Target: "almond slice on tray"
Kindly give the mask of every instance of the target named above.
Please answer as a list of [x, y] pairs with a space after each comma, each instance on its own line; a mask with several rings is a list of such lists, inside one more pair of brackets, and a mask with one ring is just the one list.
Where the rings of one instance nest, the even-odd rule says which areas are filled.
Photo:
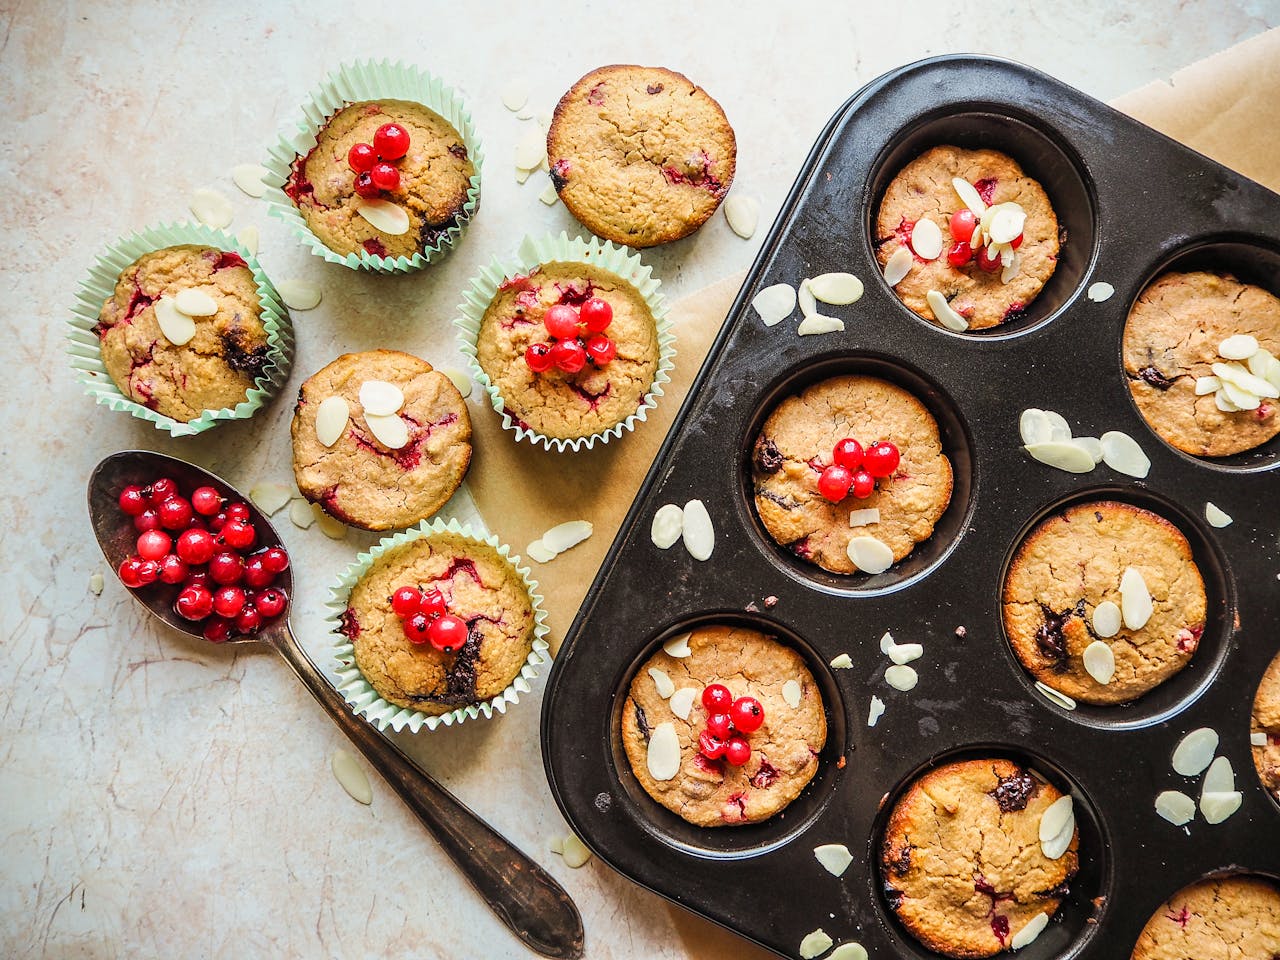
[[566, 866], [576, 869], [585, 865], [591, 859], [592, 853], [576, 835], [570, 834], [563, 838], [560, 851]]
[[889, 686], [902, 692], [907, 692], [915, 688], [919, 679], [917, 671], [912, 667], [900, 664], [894, 664], [885, 670], [885, 679]]
[[1128, 435], [1119, 431], [1106, 431], [1100, 438], [1104, 462], [1114, 470], [1139, 479], [1145, 478], [1149, 472], [1151, 463], [1136, 441]]
[[255, 198], [261, 198], [265, 194], [267, 187], [263, 179], [270, 175], [270, 170], [258, 164], [240, 164], [232, 168], [232, 180], [239, 189], [248, 196]]
[[821, 927], [807, 934], [802, 940], [799, 949], [799, 957], [803, 960], [813, 960], [825, 953], [834, 945], [834, 940], [821, 929]]
[[879, 719], [885, 712], [886, 706], [883, 700], [874, 694], [871, 698], [870, 703], [867, 724], [868, 727], [875, 727]]
[[679, 505], [670, 503], [662, 506], [656, 511], [651, 524], [651, 539], [655, 546], [664, 550], [670, 548], [676, 541], [680, 539], [683, 531], [684, 515], [683, 510]]
[[286, 278], [279, 281], [275, 284], [277, 292], [286, 306], [292, 310], [304, 311], [312, 309], [320, 303], [322, 296], [321, 287], [307, 281], [291, 278]]
[[1197, 776], [1208, 768], [1213, 761], [1219, 742], [1219, 735], [1213, 728], [1203, 727], [1192, 731], [1182, 738], [1172, 754], [1172, 767], [1175, 772], [1186, 777]]
[[1216, 528], [1223, 528], [1231, 524], [1234, 520], [1231, 516], [1211, 502], [1206, 502], [1205, 507], [1205, 513], [1206, 521], [1212, 526]]
[[1021, 413], [1019, 421], [1019, 432], [1024, 445], [1030, 445], [1049, 442], [1053, 439], [1051, 425], [1045, 411], [1035, 408], [1028, 408]]
[[731, 193], [726, 199], [723, 206], [725, 219], [734, 233], [743, 239], [750, 239], [754, 234], [757, 228], [759, 215], [759, 203], [753, 198], [735, 193]]
[[853, 857], [845, 844], [823, 844], [813, 849], [816, 860], [833, 876], [841, 877], [853, 861]]
[[1080, 474], [1090, 472], [1096, 465], [1090, 452], [1084, 447], [1069, 441], [1050, 441], [1027, 445], [1023, 448], [1034, 459], [1044, 464], [1067, 472]]
[[860, 299], [864, 291], [864, 284], [854, 274], [837, 272], [822, 274], [807, 280], [808, 288], [816, 300], [831, 305], [849, 305]]
[[809, 281], [807, 278], [801, 281], [797, 293], [797, 300], [803, 317], [815, 315], [818, 313], [816, 298], [809, 286]]
[[824, 316], [817, 313], [806, 315], [797, 328], [797, 333], [802, 336], [839, 332], [845, 329], [844, 321], [840, 319]]
[[1088, 299], [1093, 302], [1104, 302], [1109, 299], [1115, 292], [1113, 285], [1104, 281], [1099, 281], [1092, 284], [1088, 289], [1086, 294]]
[[1238, 790], [1229, 792], [1215, 792], [1202, 794], [1199, 806], [1201, 812], [1208, 824], [1213, 825], [1223, 822], [1239, 810], [1242, 805], [1243, 795]]
[[234, 216], [234, 210], [229, 200], [219, 192], [209, 189], [202, 188], [193, 191], [189, 199], [189, 209], [198, 221], [216, 230], [221, 230], [230, 225]]
[[830, 661], [830, 667], [837, 669], [850, 669], [854, 666], [852, 659], [848, 653], [840, 653]]
[[1203, 793], [1227, 793], [1235, 790], [1235, 783], [1234, 772], [1230, 759], [1224, 756], [1219, 756], [1214, 759], [1206, 771], [1203, 783]]
[[715, 541], [715, 531], [709, 514], [702, 500], [695, 499], [686, 503], [683, 509], [683, 518], [682, 539], [687, 550], [694, 559], [704, 561], [710, 557], [714, 549]]
[[1158, 815], [1175, 826], [1182, 826], [1190, 822], [1195, 817], [1196, 803], [1192, 798], [1179, 791], [1168, 790], [1160, 793], [1155, 799], [1155, 809]]
[[796, 306], [797, 300], [796, 290], [788, 283], [777, 283], [763, 289], [758, 292], [751, 302], [752, 306], [760, 317], [765, 326], [773, 326], [781, 322], [791, 315]]

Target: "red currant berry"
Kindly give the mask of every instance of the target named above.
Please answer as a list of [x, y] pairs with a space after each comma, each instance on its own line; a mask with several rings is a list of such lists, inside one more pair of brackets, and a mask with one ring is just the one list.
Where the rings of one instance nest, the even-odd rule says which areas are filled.
[[836, 464], [852, 471], [856, 470], [861, 464], [863, 459], [863, 450], [861, 445], [855, 438], [844, 438], [837, 443], [833, 450], [833, 459]]
[[207, 563], [216, 551], [217, 544], [213, 535], [206, 530], [190, 529], [179, 535], [176, 545], [176, 553], [181, 559], [190, 564], [202, 564]]
[[208, 563], [208, 570], [209, 578], [215, 583], [221, 585], [229, 585], [237, 583], [242, 579], [244, 565], [242, 559], [237, 554], [224, 551], [213, 556]]
[[220, 616], [231, 618], [236, 616], [245, 606], [246, 598], [243, 590], [237, 586], [223, 586], [214, 592], [212, 602], [214, 612]]
[[852, 482], [853, 472], [848, 468], [835, 463], [824, 469], [818, 480], [818, 491], [824, 498], [834, 503], [838, 503], [848, 495]]
[[284, 591], [277, 588], [269, 588], [257, 594], [254, 600], [254, 606], [264, 619], [270, 619], [282, 614], [287, 606], [288, 598]]
[[256, 531], [252, 525], [246, 522], [232, 519], [228, 521], [223, 527], [219, 534], [220, 541], [237, 550], [244, 550], [252, 547], [256, 539]]
[[1024, 234], [1021, 233], [1010, 242], [1011, 249], [1016, 250], [1021, 246], [1024, 240]]
[[617, 347], [615, 342], [602, 334], [594, 334], [587, 339], [585, 345], [586, 353], [593, 364], [598, 367], [607, 366], [617, 355]]
[[203, 630], [203, 636], [208, 642], [219, 643], [226, 641], [231, 635], [233, 626], [232, 622], [223, 618], [213, 617], [206, 621]]
[[387, 123], [379, 127], [375, 132], [373, 140], [373, 147], [377, 154], [384, 160], [396, 160], [406, 156], [410, 146], [410, 135], [404, 127], [396, 123]]
[[208, 526], [211, 531], [215, 532], [220, 532], [227, 522], [228, 518], [225, 512], [220, 512], [208, 519]]
[[191, 503], [196, 513], [206, 516], [214, 516], [222, 510], [223, 499], [216, 489], [210, 486], [204, 486], [196, 489], [191, 496]]
[[274, 581], [275, 575], [267, 569], [261, 555], [254, 555], [247, 559], [244, 566], [243, 581], [246, 586], [255, 589], [261, 589], [267, 587]]
[[546, 372], [553, 364], [551, 353], [551, 345], [541, 342], [531, 344], [526, 350], [525, 355], [526, 363], [534, 373]]
[[177, 496], [173, 496], [161, 503], [157, 509], [161, 525], [167, 530], [185, 530], [190, 524], [193, 518], [193, 512], [191, 504], [184, 498]]
[[169, 498], [178, 494], [178, 485], [172, 478], [162, 478], [153, 482], [145, 491], [152, 506], [157, 506]]
[[577, 340], [560, 340], [552, 347], [550, 353], [557, 368], [566, 373], [576, 373], [582, 370], [586, 363], [587, 355], [583, 344]]
[[190, 621], [199, 621], [209, 617], [213, 610], [213, 596], [207, 588], [190, 584], [181, 591], [175, 601], [174, 608], [178, 615]]
[[171, 540], [168, 535], [158, 530], [151, 530], [143, 533], [138, 537], [136, 546], [138, 555], [145, 559], [154, 560], [159, 560], [169, 553], [171, 548]]
[[183, 585], [184, 587], [195, 586], [199, 586], [205, 589], [212, 590], [211, 581], [206, 570], [192, 570], [188, 575]]
[[611, 324], [613, 313], [611, 305], [603, 299], [598, 297], [592, 297], [584, 301], [579, 310], [581, 321], [589, 333], [601, 333]]
[[420, 600], [419, 611], [429, 618], [435, 618], [447, 614], [447, 602], [439, 589], [431, 589], [423, 593]]
[[705, 687], [701, 695], [702, 704], [708, 713], [727, 712], [733, 701], [732, 693], [722, 684], [714, 683]]
[[140, 556], [131, 556], [122, 561], [117, 572], [123, 584], [130, 589], [136, 589], [144, 585], [140, 570], [141, 566], [144, 562]]
[[1001, 269], [1001, 259], [998, 253], [993, 257], [989, 257], [987, 247], [983, 246], [977, 252], [976, 257], [978, 266], [983, 270], [990, 273]]
[[574, 340], [579, 334], [579, 313], [571, 306], [564, 304], [558, 304], [549, 308], [544, 317], [544, 326], [553, 338], [560, 340]]
[[349, 166], [354, 173], [361, 173], [370, 171], [378, 161], [377, 151], [370, 144], [361, 142], [353, 145], [349, 150], [347, 158]]
[[374, 199], [379, 197], [381, 192], [379, 188], [373, 182], [369, 172], [363, 172], [355, 176], [353, 186], [356, 193], [361, 197], [367, 199]]
[[189, 572], [189, 567], [182, 559], [175, 554], [168, 554], [159, 560], [159, 579], [166, 584], [176, 585], [185, 581]]
[[159, 515], [157, 511], [154, 507], [148, 507], [139, 514], [134, 517], [133, 522], [135, 529], [141, 532], [158, 529], [161, 525]]
[[402, 629], [406, 637], [415, 644], [427, 643], [431, 621], [425, 616], [421, 614], [416, 614], [403, 621]]
[[851, 491], [854, 497], [858, 499], [867, 499], [875, 490], [875, 478], [865, 469], [860, 469], [854, 473], [851, 487]]
[[390, 602], [393, 612], [402, 620], [419, 612], [422, 599], [421, 591], [416, 586], [402, 586], [396, 590], [390, 598]]
[[865, 461], [865, 468], [874, 478], [885, 478], [891, 476], [898, 468], [900, 461], [900, 454], [897, 448], [893, 443], [886, 441], [876, 441], [867, 451]]
[[238, 632], [247, 635], [256, 632], [262, 626], [263, 616], [254, 605], [245, 604], [235, 617], [235, 626]]
[[381, 191], [395, 191], [400, 185], [400, 174], [398, 169], [390, 163], [380, 162], [373, 167], [369, 174], [372, 181]]
[[701, 754], [711, 760], [719, 759], [725, 754], [725, 741], [708, 730], [699, 733], [698, 741]]
[[159, 579], [160, 568], [159, 561], [148, 559], [141, 559], [138, 566], [138, 574], [144, 586], [149, 585], [155, 582]]
[[268, 548], [261, 553], [263, 564], [273, 574], [283, 573], [289, 566], [289, 558], [285, 549], [278, 546]]
[[726, 741], [724, 751], [725, 757], [729, 763], [735, 766], [741, 766], [747, 763], [751, 755], [751, 748], [747, 740], [739, 736], [733, 736]]
[[950, 230], [952, 238], [959, 243], [968, 244], [973, 234], [977, 224], [977, 219], [973, 211], [967, 208], [962, 208], [952, 215], [950, 221]]
[[446, 613], [432, 620], [428, 632], [428, 637], [433, 647], [447, 654], [454, 654], [461, 650], [468, 638], [468, 628], [465, 621], [455, 615]]
[[762, 705], [757, 699], [747, 696], [736, 699], [730, 709], [730, 716], [734, 726], [740, 733], [747, 734], [752, 733], [760, 727], [764, 720], [764, 710]]
[[122, 512], [130, 516], [138, 516], [147, 508], [147, 500], [141, 487], [137, 485], [129, 485], [122, 490], [119, 496], [118, 503]]
[[732, 731], [732, 720], [730, 714], [726, 712], [716, 712], [709, 714], [706, 720], [706, 729], [722, 739], [728, 737]]
[[950, 265], [954, 267], [961, 267], [969, 263], [973, 258], [974, 253], [972, 248], [968, 242], [962, 242], [958, 241], [949, 248], [947, 254], [947, 259]]
[[236, 502], [227, 506], [224, 511], [228, 520], [234, 520], [242, 522], [248, 522], [252, 516], [248, 505], [243, 502]]

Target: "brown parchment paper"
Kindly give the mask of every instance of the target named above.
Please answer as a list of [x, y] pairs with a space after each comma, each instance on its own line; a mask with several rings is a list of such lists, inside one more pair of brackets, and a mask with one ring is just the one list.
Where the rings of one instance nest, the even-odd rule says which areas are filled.
[[[486, 405], [474, 418], [476, 460], [467, 479], [479, 510], [490, 527], [519, 553], [551, 526], [570, 519], [589, 519], [594, 525], [593, 537], [547, 564], [531, 564], [549, 610], [552, 650], [557, 650], [746, 275], [744, 271], [675, 302], [671, 314], [677, 338], [677, 358], [672, 380], [649, 421], [619, 440], [580, 454], [558, 454], [516, 442]], [[1115, 100], [1113, 106], [1275, 191], [1280, 192], [1280, 33], [1279, 27], [1179, 71], [1167, 81], [1157, 81]], [[703, 960], [764, 960], [772, 955], [685, 911], [671, 907], [673, 921], [688, 956]]]

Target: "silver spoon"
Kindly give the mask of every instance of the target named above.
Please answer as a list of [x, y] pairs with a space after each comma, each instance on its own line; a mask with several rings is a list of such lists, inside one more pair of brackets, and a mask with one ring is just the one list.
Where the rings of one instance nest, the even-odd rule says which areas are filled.
[[[280, 654], [331, 718], [406, 803], [490, 907], [527, 947], [546, 957], [574, 960], [583, 956], [583, 926], [576, 905], [552, 877], [469, 810], [365, 720], [355, 716], [295, 638], [285, 613], [255, 634], [226, 642], [262, 642]], [[243, 495], [216, 476], [188, 462], [149, 451], [121, 451], [105, 458], [95, 469], [88, 484], [88, 507], [95, 536], [113, 571], [134, 551], [137, 533], [130, 518], [118, 506], [119, 491], [128, 484], [145, 485], [163, 476], [172, 477], [187, 496], [198, 486], [211, 485], [225, 497], [247, 503], [260, 547], [282, 543], [268, 519]], [[141, 591], [129, 591], [145, 608], [168, 625], [204, 642], [200, 628], [176, 615], [171, 604], [180, 588], [157, 582]], [[279, 576], [278, 585], [293, 598], [292, 566]]]

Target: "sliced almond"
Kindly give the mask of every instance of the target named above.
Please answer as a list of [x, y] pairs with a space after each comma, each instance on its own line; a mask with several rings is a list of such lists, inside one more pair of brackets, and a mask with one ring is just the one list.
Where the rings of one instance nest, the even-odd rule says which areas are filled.
[[361, 385], [359, 391], [359, 399], [366, 415], [383, 416], [390, 416], [397, 413], [405, 403], [403, 392], [399, 387], [387, 381], [375, 380], [366, 380]]
[[1224, 391], [1222, 390], [1221, 385], [1215, 395], [1215, 404], [1218, 409], [1223, 412], [1239, 412], [1241, 408], [1232, 402]]
[[1044, 464], [1067, 472], [1079, 474], [1090, 472], [1096, 465], [1090, 453], [1081, 446], [1069, 441], [1051, 441], [1027, 445], [1023, 448], [1034, 459]]
[[652, 730], [648, 746], [646, 761], [648, 771], [655, 781], [665, 782], [672, 779], [679, 773], [681, 762], [681, 751], [677, 733], [672, 722], [661, 722]]
[[1194, 382], [1194, 391], [1195, 395], [1200, 396], [1206, 395], [1214, 392], [1220, 388], [1221, 382], [1217, 376], [1202, 376], [1196, 378]]
[[1036, 681], [1034, 685], [1035, 689], [1044, 697], [1062, 708], [1070, 711], [1075, 710], [1077, 705], [1075, 700], [1069, 696], [1049, 686], [1041, 681]]
[[1192, 731], [1184, 736], [1177, 745], [1172, 755], [1172, 767], [1175, 772], [1186, 777], [1197, 776], [1208, 768], [1213, 761], [1219, 742], [1219, 736], [1215, 729], [1204, 727]]
[[878, 721], [885, 711], [886, 706], [883, 700], [874, 694], [871, 698], [870, 703], [867, 724], [868, 727], [875, 727]]
[[320, 504], [312, 504], [311, 506], [316, 525], [325, 536], [331, 539], [340, 540], [346, 538], [347, 527], [340, 521], [326, 513]]
[[1161, 792], [1155, 799], [1155, 809], [1158, 815], [1175, 826], [1182, 826], [1191, 821], [1195, 816], [1196, 804], [1192, 798], [1181, 792], [1169, 790]]
[[986, 231], [995, 244], [1006, 244], [1010, 243], [1023, 233], [1026, 219], [1026, 212], [1017, 203], [1007, 202], [991, 207], [992, 215]]
[[520, 169], [529, 170], [537, 169], [546, 155], [546, 137], [541, 129], [533, 129], [527, 131], [517, 143], [515, 151], [515, 166]]
[[846, 942], [836, 947], [834, 951], [825, 960], [868, 960], [868, 954], [866, 950], [860, 943], [854, 942]]
[[258, 164], [241, 164], [232, 168], [232, 180], [239, 189], [247, 195], [254, 198], [260, 198], [265, 194], [267, 186], [263, 179], [271, 174], [268, 169]]
[[100, 596], [104, 590], [105, 584], [105, 579], [103, 574], [96, 571], [90, 575], [89, 582], [89, 590], [96, 596]]
[[818, 314], [806, 315], [797, 328], [797, 333], [801, 336], [816, 335], [843, 331], [845, 327], [844, 320], [825, 316]]
[[781, 694], [785, 702], [794, 709], [799, 707], [802, 697], [802, 688], [800, 683], [794, 679], [790, 679], [784, 683], [781, 690]]
[[1054, 441], [1067, 441], [1072, 439], [1072, 431], [1070, 426], [1064, 417], [1060, 414], [1051, 410], [1044, 410], [1045, 416], [1050, 425], [1051, 431], [1050, 439]]
[[1205, 507], [1205, 516], [1208, 523], [1215, 528], [1222, 528], [1228, 526], [1233, 522], [1233, 518], [1221, 509], [1211, 502], [1206, 502]]
[[1265, 747], [1268, 742], [1268, 736], [1266, 732], [1262, 731], [1256, 731], [1251, 733], [1250, 738], [1251, 747]]
[[552, 836], [548, 843], [548, 848], [550, 851], [559, 855], [563, 853], [563, 837], [559, 836]]
[[847, 548], [847, 555], [857, 568], [865, 573], [873, 575], [883, 573], [893, 565], [893, 554], [891, 549], [877, 538], [863, 535], [851, 538]]
[[837, 669], [851, 669], [853, 666], [853, 661], [848, 653], [840, 653], [830, 661], [830, 667]]
[[1242, 793], [1237, 791], [1229, 792], [1214, 792], [1202, 794], [1199, 806], [1201, 812], [1208, 824], [1213, 825], [1223, 822], [1240, 809], [1243, 798]]
[[517, 168], [515, 170], [515, 178], [518, 184], [524, 184], [532, 175], [535, 170]]
[[1210, 763], [1204, 778], [1202, 789], [1204, 793], [1228, 793], [1234, 791], [1236, 787], [1233, 768], [1230, 759], [1224, 756], [1219, 756]]
[[1149, 620], [1153, 612], [1153, 601], [1141, 571], [1134, 567], [1127, 567], [1123, 572], [1120, 583], [1122, 619], [1126, 628], [1130, 630], [1141, 630]]
[[1111, 284], [1103, 281], [1099, 281], [1092, 284], [1088, 289], [1086, 294], [1088, 299], [1093, 302], [1104, 302], [1112, 297], [1116, 289]]
[[540, 538], [544, 545], [558, 554], [566, 551], [589, 538], [593, 532], [593, 525], [587, 520], [575, 520], [562, 523], [546, 531]]
[[918, 673], [914, 668], [904, 665], [896, 664], [886, 669], [885, 680], [888, 685], [899, 691], [906, 692], [914, 688], [918, 682]]
[[359, 199], [356, 208], [357, 213], [379, 232], [393, 236], [399, 236], [407, 233], [410, 228], [410, 219], [406, 209], [391, 201], [382, 199]]
[[1038, 827], [1038, 838], [1042, 844], [1056, 838], [1070, 824], [1074, 825], [1073, 798], [1068, 794], [1057, 799], [1046, 808], [1041, 817]]
[[442, 373], [449, 378], [459, 392], [463, 399], [467, 399], [471, 394], [473, 389], [473, 381], [468, 374], [455, 368], [436, 368]]
[[727, 197], [724, 203], [724, 214], [726, 221], [735, 234], [744, 239], [750, 239], [757, 229], [759, 216], [759, 203], [753, 198], [733, 192]]
[[512, 78], [503, 84], [500, 93], [501, 100], [505, 108], [513, 112], [519, 111], [527, 104], [529, 95], [526, 84], [518, 78]]
[[802, 280], [799, 286], [797, 296], [798, 304], [801, 310], [802, 317], [806, 317], [818, 314], [817, 303], [816, 299], [809, 285], [809, 279]]
[[260, 233], [258, 227], [252, 224], [246, 226], [238, 232], [235, 236], [238, 243], [245, 248], [251, 257], [256, 257], [259, 249], [260, 239]]
[[889, 651], [896, 645], [896, 641], [890, 631], [886, 631], [879, 640], [879, 648], [883, 654], [888, 655]]
[[1086, 647], [1082, 654], [1083, 667], [1093, 680], [1102, 685], [1106, 685], [1110, 683], [1114, 676], [1116, 668], [1115, 656], [1110, 646], [1101, 640], [1095, 640]]
[[590, 851], [580, 839], [573, 834], [569, 834], [563, 839], [561, 847], [561, 854], [567, 867], [575, 869], [582, 867], [590, 860], [592, 855]]
[[851, 527], [858, 527], [878, 523], [880, 520], [880, 513], [879, 509], [874, 507], [851, 510], [849, 517], [849, 523]]
[[1119, 431], [1108, 431], [1100, 437], [1104, 462], [1114, 470], [1136, 478], [1144, 478], [1149, 474], [1150, 461], [1136, 441], [1128, 435]]
[[366, 413], [364, 419], [374, 437], [384, 446], [392, 450], [404, 448], [409, 442], [409, 433], [407, 423], [399, 415], [377, 415]]
[[525, 552], [528, 557], [539, 563], [550, 563], [557, 555], [557, 553], [544, 545], [540, 539], [532, 542], [527, 547]]
[[715, 533], [709, 513], [701, 500], [695, 499], [686, 503], [683, 510], [683, 518], [682, 539], [687, 550], [696, 560], [705, 561], [711, 556], [715, 543]]
[[1237, 361], [1227, 363], [1215, 363], [1211, 365], [1212, 372], [1221, 380], [1233, 385], [1246, 392], [1262, 398], [1273, 399], [1280, 398], [1280, 391], [1267, 380], [1254, 375], [1242, 364]]
[[345, 432], [349, 421], [349, 402], [343, 397], [334, 395], [326, 398], [318, 407], [315, 425], [317, 438], [325, 447], [332, 447]]
[[803, 960], [813, 960], [823, 954], [833, 946], [833, 940], [820, 928], [809, 933], [802, 939], [799, 949], [799, 957]]
[[698, 694], [697, 688], [691, 687], [685, 687], [675, 691], [669, 699], [669, 705], [673, 714], [683, 720], [688, 720], [694, 701]]
[[1009, 258], [1008, 262], [1004, 263], [1001, 274], [1001, 280], [1002, 284], [1008, 284], [1020, 273], [1022, 262], [1021, 254], [1014, 252]]
[[1095, 466], [1103, 461], [1103, 453], [1101, 443], [1097, 437], [1085, 437], [1072, 437], [1069, 442], [1083, 449], [1093, 459]]
[[1112, 601], [1104, 601], [1095, 607], [1092, 617], [1092, 625], [1094, 633], [1098, 636], [1104, 638], [1111, 638], [1118, 634], [1123, 624], [1121, 608]]
[[935, 290], [930, 290], [926, 295], [926, 300], [937, 321], [948, 329], [955, 331], [963, 331], [969, 329], [969, 324], [967, 320], [953, 309], [943, 295]]
[[910, 250], [903, 246], [899, 246], [889, 258], [884, 267], [883, 275], [886, 282], [890, 287], [894, 287], [906, 277], [914, 264], [914, 258]]
[[549, 206], [554, 205], [560, 198], [553, 182], [548, 182], [544, 188], [539, 194], [538, 199], [544, 204]]
[[670, 656], [677, 659], [682, 659], [691, 655], [691, 650], [689, 644], [692, 635], [691, 632], [685, 632], [669, 639], [663, 643], [663, 650]]
[[835, 272], [822, 274], [808, 279], [808, 286], [816, 300], [831, 305], [846, 305], [854, 303], [864, 294], [864, 284], [854, 275], [849, 273]]
[[276, 283], [275, 288], [285, 305], [292, 310], [304, 311], [312, 309], [320, 303], [322, 295], [321, 288], [317, 285], [300, 279], [286, 278]]
[[1250, 335], [1238, 334], [1226, 338], [1219, 344], [1218, 351], [1219, 355], [1229, 360], [1247, 360], [1259, 351], [1259, 344], [1256, 338]]
[[923, 656], [923, 645], [916, 643], [909, 643], [905, 644], [894, 644], [887, 652], [892, 663], [901, 665], [915, 661]]
[[1222, 381], [1219, 395], [1227, 398], [1236, 411], [1245, 411], [1258, 409], [1261, 404], [1261, 398], [1252, 392], [1240, 387], [1234, 382], [1220, 378]]
[[666, 672], [656, 667], [651, 667], [648, 671], [649, 676], [653, 679], [656, 691], [664, 699], [669, 699], [675, 692], [674, 683]]
[[789, 317], [796, 307], [797, 299], [796, 291], [790, 284], [778, 283], [760, 290], [752, 300], [752, 306], [766, 326], [774, 326]]
[[974, 186], [966, 180], [957, 177], [952, 180], [953, 188], [963, 203], [979, 218], [986, 212], [987, 206]]
[[216, 315], [218, 309], [218, 305], [215, 299], [205, 291], [193, 288], [180, 290], [174, 297], [172, 302], [177, 311], [190, 317], [203, 317]]
[[683, 529], [683, 510], [678, 504], [665, 504], [656, 511], [651, 526], [651, 538], [654, 545], [663, 550], [670, 548], [681, 537]]
[[204, 188], [193, 191], [189, 199], [189, 210], [201, 223], [220, 231], [230, 225], [234, 216], [234, 210], [229, 200], [219, 192]]
[[822, 867], [834, 876], [841, 877], [853, 861], [853, 857], [845, 844], [824, 844], [813, 849], [815, 857]]
[[1025, 445], [1029, 445], [1048, 442], [1052, 439], [1050, 423], [1044, 411], [1037, 408], [1028, 408], [1022, 412], [1019, 422], [1019, 428], [1021, 439]]
[[1075, 836], [1075, 827], [1074, 812], [1072, 812], [1071, 819], [1056, 836], [1049, 841], [1041, 843], [1041, 851], [1048, 859], [1057, 860], [1066, 852]]
[[1280, 360], [1265, 349], [1260, 349], [1248, 359], [1247, 366], [1250, 372], [1268, 382], [1275, 387], [1280, 388]]
[[1049, 922], [1049, 914], [1042, 912], [1034, 917], [1012, 935], [1009, 941], [1009, 945], [1012, 950], [1019, 950], [1034, 942], [1045, 929]]
[[182, 346], [191, 341], [197, 331], [193, 317], [178, 310], [173, 299], [163, 295], [154, 305], [154, 311], [157, 322], [164, 337], [176, 346]]
[[277, 482], [261, 482], [254, 485], [249, 492], [249, 499], [266, 514], [272, 516], [289, 503], [293, 495], [291, 487]]
[[301, 498], [292, 500], [289, 510], [289, 519], [296, 526], [302, 529], [308, 529], [315, 521], [315, 515], [309, 502]]
[[936, 260], [941, 254], [943, 247], [943, 240], [941, 230], [934, 221], [926, 217], [922, 217], [913, 224], [910, 240], [911, 247], [919, 258], [928, 261]]
[[365, 806], [371, 804], [373, 796], [371, 784], [366, 773], [354, 755], [344, 749], [336, 749], [331, 758], [331, 769], [336, 779], [350, 797]]

